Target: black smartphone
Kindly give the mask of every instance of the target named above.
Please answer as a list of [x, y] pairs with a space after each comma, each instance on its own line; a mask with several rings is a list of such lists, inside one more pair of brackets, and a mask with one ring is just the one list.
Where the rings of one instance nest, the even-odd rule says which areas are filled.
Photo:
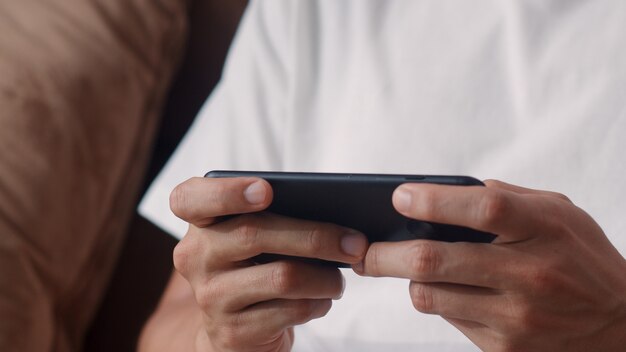
[[415, 220], [403, 216], [394, 209], [392, 203], [392, 193], [400, 185], [406, 183], [429, 183], [462, 186], [485, 186], [482, 182], [474, 178], [466, 176], [372, 174], [317, 173], [281, 172], [230, 171], [217, 170], [208, 172], [204, 177], [257, 177], [265, 179], [272, 186], [274, 195], [272, 203], [267, 210], [274, 213], [296, 218], [333, 223], [358, 230], [366, 235], [370, 242], [426, 239], [453, 242], [463, 241], [487, 243], [495, 239], [495, 235], [460, 226]]

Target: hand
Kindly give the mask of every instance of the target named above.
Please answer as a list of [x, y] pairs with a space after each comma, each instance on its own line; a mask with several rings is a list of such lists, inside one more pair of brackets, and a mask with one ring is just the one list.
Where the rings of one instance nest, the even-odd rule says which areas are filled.
[[[261, 253], [269, 253], [322, 259], [352, 264], [359, 262], [363, 259], [367, 246], [367, 240], [362, 234], [331, 224], [298, 220], [260, 212], [272, 202], [272, 190], [268, 183], [258, 178], [194, 178], [178, 186], [170, 197], [172, 212], [190, 224], [187, 234], [174, 250], [174, 263], [176, 268], [191, 284], [196, 300], [204, 315], [204, 326], [200, 329], [197, 340], [197, 350], [234, 351], [288, 351], [293, 343], [293, 326], [325, 315], [331, 307], [331, 300], [341, 298], [344, 286], [344, 281], [339, 269], [328, 266], [317, 265], [297, 260], [282, 260], [258, 265], [250, 259]], [[235, 214], [246, 214], [235, 217], [224, 217]]]
[[420, 312], [440, 315], [461, 331], [481, 349], [502, 351], [621, 350], [626, 346], [626, 261], [610, 243], [599, 226], [583, 211], [575, 206], [564, 196], [554, 193], [527, 189], [489, 180], [486, 187], [460, 187], [422, 184], [406, 184], [399, 187], [392, 198], [395, 208], [405, 216], [422, 220], [460, 225], [497, 234], [497, 239], [492, 244], [462, 243], [449, 243], [421, 240], [391, 243], [375, 243], [371, 245], [363, 262], [352, 267], [361, 275], [410, 278], [410, 295], [415, 308]]

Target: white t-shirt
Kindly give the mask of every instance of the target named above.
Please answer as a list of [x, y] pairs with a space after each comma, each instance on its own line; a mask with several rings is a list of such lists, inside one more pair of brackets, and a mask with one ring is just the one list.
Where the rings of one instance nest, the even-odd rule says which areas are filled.
[[[626, 250], [626, 1], [523, 0], [351, 1], [264, 0], [250, 3], [229, 55], [221, 82], [205, 105], [185, 139], [139, 206], [142, 214], [179, 238], [185, 233], [186, 225], [172, 215], [168, 206], [168, 195], [175, 185], [213, 169], [444, 174], [466, 174], [481, 178], [495, 178], [532, 188], [547, 189], [564, 193], [596, 219], [623, 256]], [[347, 287], [344, 296], [326, 317], [297, 328], [295, 351], [328, 351], [476, 350], [462, 334], [438, 317], [419, 314], [410, 303], [407, 280], [361, 278], [346, 270]]]

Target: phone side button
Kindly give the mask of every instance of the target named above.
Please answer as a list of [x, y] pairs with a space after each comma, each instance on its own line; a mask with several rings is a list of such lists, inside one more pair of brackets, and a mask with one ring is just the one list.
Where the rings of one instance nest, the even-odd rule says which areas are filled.
[[422, 175], [410, 175], [412, 176], [407, 176], [404, 178], [408, 181], [420, 181], [425, 179], [426, 177]]

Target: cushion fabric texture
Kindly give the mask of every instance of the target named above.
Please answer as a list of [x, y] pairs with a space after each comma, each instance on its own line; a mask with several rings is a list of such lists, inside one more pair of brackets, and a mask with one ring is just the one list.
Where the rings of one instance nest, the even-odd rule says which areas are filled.
[[123, 235], [135, 205], [167, 87], [176, 68], [186, 36], [187, 0], [21, 0], [0, 2], [0, 351], [71, 351], [80, 349], [82, 337], [101, 300], [123, 241]]

